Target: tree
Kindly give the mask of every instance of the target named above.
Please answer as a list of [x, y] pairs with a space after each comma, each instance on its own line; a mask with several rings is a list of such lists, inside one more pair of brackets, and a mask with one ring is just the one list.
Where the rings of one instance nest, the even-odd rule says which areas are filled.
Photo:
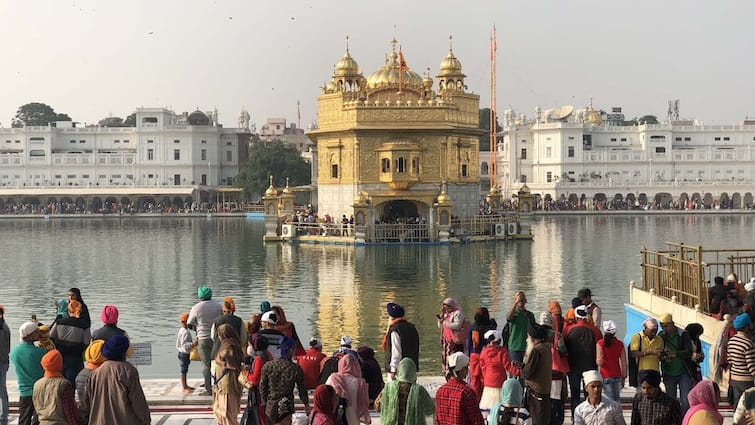
[[302, 158], [297, 150], [279, 141], [268, 143], [256, 143], [251, 146], [248, 159], [237, 177], [239, 183], [249, 195], [262, 195], [269, 185], [269, 176], [273, 174], [273, 184], [277, 187], [284, 186], [287, 177], [291, 186], [311, 184], [311, 166]]
[[103, 127], [123, 127], [124, 125], [123, 119], [119, 117], [109, 117], [101, 119], [98, 123], [98, 126]]
[[640, 124], [659, 124], [657, 117], [654, 115], [645, 115], [635, 120]]
[[[490, 139], [489, 133], [490, 129], [490, 108], [483, 108], [479, 110], [479, 128], [486, 131], [486, 134], [479, 137], [479, 143], [480, 151], [489, 151]], [[496, 133], [501, 131], [503, 129], [499, 122], [496, 113]]]
[[128, 115], [124, 121], [123, 124], [124, 127], [136, 127], [136, 118], [135, 113], [131, 113], [133, 114]]
[[32, 102], [19, 107], [15, 116], [12, 121], [12, 127], [35, 126], [46, 126], [57, 121], [71, 121], [72, 119], [66, 114], [62, 114], [56, 113], [52, 107], [43, 103]]

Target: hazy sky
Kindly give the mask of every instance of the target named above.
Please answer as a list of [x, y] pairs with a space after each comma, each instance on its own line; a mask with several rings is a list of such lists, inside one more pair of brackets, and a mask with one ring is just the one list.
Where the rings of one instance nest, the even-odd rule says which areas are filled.
[[428, 66], [434, 77], [448, 50], [448, 35], [453, 35], [453, 51], [462, 62], [469, 89], [481, 94], [481, 106], [489, 105], [489, 39], [493, 23], [498, 29], [498, 110], [511, 107], [530, 116], [538, 104], [545, 109], [563, 104], [586, 105], [592, 95], [596, 109], [622, 105], [628, 118], [649, 113], [665, 117], [668, 99], [681, 98], [680, 115], [709, 123], [732, 124], [755, 114], [755, 58], [754, 1], [636, 0], [528, 0], [514, 1], [388, 0], [374, 1], [350, 0], [203, 0], [134, 0], [122, 1], [66, 0], [0, 1], [0, 82], [0, 123], [7, 127], [19, 106], [32, 101], [43, 102], [81, 122], [91, 123], [110, 115], [124, 117], [140, 106], [167, 106], [178, 112], [218, 108], [221, 123], [228, 127], [236, 126], [238, 112], [244, 104], [259, 128], [269, 116], [296, 121], [296, 101], [301, 100], [301, 125], [306, 127], [316, 116], [316, 98], [345, 49], [344, 36], [349, 35], [351, 53], [367, 76], [382, 65], [393, 35], [399, 40], [409, 67], [422, 74]]

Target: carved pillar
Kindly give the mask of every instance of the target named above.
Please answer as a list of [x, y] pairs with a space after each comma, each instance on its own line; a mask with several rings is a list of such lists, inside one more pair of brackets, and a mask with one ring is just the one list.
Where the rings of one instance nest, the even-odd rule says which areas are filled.
[[451, 213], [452, 205], [451, 198], [447, 195], [445, 185], [446, 187], [445, 181], [442, 186], [442, 192], [440, 193], [434, 206], [437, 214], [437, 218], [436, 222], [438, 231], [438, 241], [441, 243], [448, 243], [449, 239], [451, 224]]
[[278, 229], [280, 220], [278, 213], [278, 205], [279, 201], [278, 192], [273, 185], [273, 177], [270, 175], [270, 184], [263, 197], [263, 203], [265, 227], [265, 234], [262, 240], [278, 240]]

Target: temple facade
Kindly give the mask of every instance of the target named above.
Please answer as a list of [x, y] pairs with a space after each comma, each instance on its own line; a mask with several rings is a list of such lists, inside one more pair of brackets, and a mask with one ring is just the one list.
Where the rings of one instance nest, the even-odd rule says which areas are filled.
[[412, 220], [431, 223], [436, 221], [437, 205], [450, 206], [452, 216], [478, 215], [480, 196], [480, 169], [478, 140], [483, 131], [479, 130], [479, 96], [468, 91], [461, 63], [454, 54], [451, 45], [435, 78], [431, 78], [429, 67], [423, 77], [408, 67], [402, 51], [394, 38], [384, 64], [366, 78], [349, 52], [348, 41], [345, 53], [335, 67], [331, 80], [322, 86], [322, 93], [317, 100], [317, 126], [306, 133], [314, 143], [318, 210], [336, 217], [355, 215], [355, 207], [367, 208], [366, 221], [388, 223]]

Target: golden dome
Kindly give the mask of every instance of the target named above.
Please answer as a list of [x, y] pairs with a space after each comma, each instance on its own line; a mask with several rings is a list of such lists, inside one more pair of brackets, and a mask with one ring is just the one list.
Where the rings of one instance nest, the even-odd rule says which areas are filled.
[[287, 195], [291, 195], [292, 193], [292, 191], [289, 186], [289, 180], [287, 177], [286, 182], [286, 186], [282, 192], [282, 194]]
[[462, 69], [461, 63], [453, 54], [451, 49], [448, 54], [442, 61], [440, 65], [440, 75], [449, 75], [461, 73]]
[[348, 49], [344, 55], [336, 65], [335, 70], [335, 76], [355, 75], [359, 73], [359, 67], [356, 61], [350, 55]]
[[591, 124], [598, 125], [602, 124], [603, 120], [601, 115], [599, 111], [596, 111], [593, 107], [592, 102], [592, 98], [590, 98], [589, 106], [585, 112], [585, 121]]
[[531, 192], [530, 188], [525, 184], [520, 188], [519, 193], [522, 194], [530, 194]]
[[444, 192], [443, 192], [438, 196], [437, 201], [437, 203], [443, 205], [449, 204], [451, 203], [451, 199], [449, 195]]
[[413, 88], [417, 90], [421, 89], [422, 85], [422, 77], [418, 74], [407, 67], [402, 72], [399, 60], [399, 56], [395, 49], [396, 41], [395, 39], [391, 41], [393, 45], [391, 55], [386, 59], [386, 63], [368, 77], [367, 78], [367, 89], [375, 89], [389, 87], [398, 87], [401, 73], [401, 82], [404, 88]]
[[270, 182], [270, 184], [266, 191], [265, 190], [265, 195], [266, 197], [270, 197], [277, 196], [278, 192], [273, 185], [273, 179], [272, 174], [269, 178]]

